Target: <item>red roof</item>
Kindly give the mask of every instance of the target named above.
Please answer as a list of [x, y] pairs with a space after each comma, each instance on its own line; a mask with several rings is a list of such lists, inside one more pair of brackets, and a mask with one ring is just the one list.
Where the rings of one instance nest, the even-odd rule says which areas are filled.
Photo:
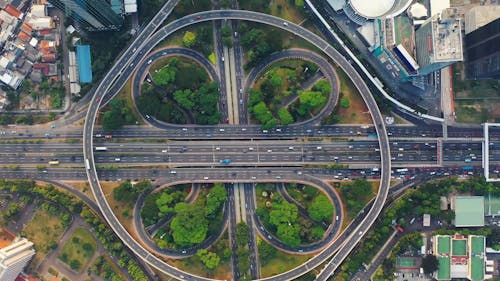
[[22, 13], [16, 8], [10, 4], [8, 4], [5, 8], [4, 10], [9, 14], [19, 19], [20, 18]]
[[50, 29], [42, 29], [44, 30], [40, 30], [39, 33], [41, 35], [48, 35], [52, 33], [52, 30]]
[[21, 40], [26, 42], [30, 40], [31, 38], [31, 36], [25, 32], [24, 31], [20, 31], [18, 34], [18, 38], [21, 39]]
[[21, 29], [28, 33], [31, 33], [33, 31], [32, 27], [28, 24], [27, 23], [23, 23]]
[[42, 57], [42, 62], [46, 62], [53, 63], [56, 61], [56, 54], [52, 53], [48, 54], [43, 54]]

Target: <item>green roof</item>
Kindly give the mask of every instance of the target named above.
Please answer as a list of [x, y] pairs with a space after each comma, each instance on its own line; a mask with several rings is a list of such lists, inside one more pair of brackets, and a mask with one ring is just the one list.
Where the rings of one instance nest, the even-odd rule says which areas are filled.
[[500, 215], [500, 197], [488, 196], [486, 197], [485, 198], [485, 214], [490, 215]]
[[438, 257], [439, 267], [437, 277], [438, 280], [449, 280], [450, 278], [450, 257]]
[[466, 250], [467, 240], [452, 240], [452, 255], [455, 256], [466, 256]]
[[484, 196], [455, 196], [455, 225], [458, 227], [480, 226], [484, 226]]
[[443, 254], [449, 254], [450, 252], [450, 245], [451, 237], [449, 236], [438, 236], [438, 254], [442, 255]]
[[483, 280], [484, 278], [484, 263], [483, 258], [482, 258], [474, 256], [470, 259], [472, 260], [471, 269], [471, 280], [474, 281], [479, 280]]
[[472, 236], [471, 239], [471, 251], [473, 255], [479, 255], [484, 253], [484, 245], [485, 239], [484, 241], [484, 236]]

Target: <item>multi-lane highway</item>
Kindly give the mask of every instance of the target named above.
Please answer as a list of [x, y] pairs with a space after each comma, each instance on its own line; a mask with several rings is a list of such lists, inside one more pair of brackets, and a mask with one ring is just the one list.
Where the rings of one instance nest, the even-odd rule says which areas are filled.
[[[382, 166], [382, 172], [379, 193], [369, 214], [358, 226], [358, 228], [369, 228], [378, 215], [386, 198], [389, 186], [390, 172], [390, 155], [389, 144], [383, 118], [368, 88], [362, 79], [345, 59], [322, 39], [311, 32], [299, 26], [272, 16], [246, 11], [211, 11], [197, 14], [194, 18], [199, 20], [230, 19], [242, 19], [265, 23], [285, 29], [301, 36], [321, 49], [332, 59], [339, 64], [352, 79], [369, 108], [380, 143], [380, 150]], [[111, 210], [99, 185], [93, 153], [93, 128], [99, 106], [110, 85], [110, 81], [114, 81], [119, 74], [121, 78], [128, 78], [131, 74], [131, 70], [127, 73], [120, 72], [115, 64], [100, 85], [89, 107], [84, 128], [84, 153], [87, 169], [87, 173], [92, 190], [104, 215], [113, 229], [126, 245], [153, 266], [170, 275], [183, 278], [203, 279], [176, 269], [166, 264], [159, 259], [151, 255], [130, 236], [120, 224]], [[162, 39], [178, 29], [193, 23], [193, 16], [188, 16], [170, 23], [153, 35], [140, 46], [142, 52], [148, 52]], [[282, 279], [286, 280], [301, 275], [324, 261], [337, 250], [330, 247], [301, 266], [271, 279]], [[347, 247], [341, 248], [335, 257], [335, 261], [342, 261], [361, 237], [355, 236], [349, 238], [350, 242]], [[132, 70], [135, 63], [144, 58], [139, 55], [125, 61], [129, 63], [127, 69]]]

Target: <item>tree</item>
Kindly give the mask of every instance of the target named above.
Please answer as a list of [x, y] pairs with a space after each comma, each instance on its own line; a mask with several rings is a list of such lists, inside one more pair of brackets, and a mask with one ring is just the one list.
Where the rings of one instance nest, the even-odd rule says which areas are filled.
[[156, 200], [156, 204], [159, 210], [159, 216], [163, 217], [164, 216], [175, 211], [174, 210], [172, 203], [174, 199], [172, 195], [168, 193], [162, 193], [158, 199]]
[[313, 220], [318, 221], [322, 221], [326, 223], [332, 222], [331, 221], [333, 214], [334, 209], [332, 204], [324, 194], [320, 194], [320, 195], [316, 197], [307, 209], [309, 215]]
[[191, 110], [195, 104], [194, 99], [194, 94], [190, 89], [187, 89], [183, 90], [178, 90], [174, 92], [173, 97], [174, 95], [174, 100], [182, 107], [187, 108], [185, 109]]
[[113, 198], [118, 201], [123, 202], [127, 202], [132, 204], [132, 203], [136, 198], [138, 194], [136, 192], [133, 187], [131, 183], [127, 181], [123, 182], [119, 185], [119, 186], [114, 189], [113, 190]]
[[275, 257], [276, 253], [277, 252], [275, 248], [269, 244], [263, 241], [259, 241], [261, 242], [258, 245], [258, 250], [259, 256], [262, 260], [264, 263], [270, 260]]
[[277, 236], [287, 245], [291, 247], [295, 247], [299, 246], [301, 242], [299, 234], [300, 230], [299, 225], [295, 225], [286, 223], [283, 223], [277, 226]]
[[281, 108], [280, 110], [279, 108], [278, 114], [280, 121], [282, 125], [288, 125], [293, 123], [294, 121], [293, 117], [290, 113], [286, 108]]
[[270, 212], [269, 222], [277, 226], [281, 224], [288, 224], [295, 223], [297, 220], [298, 214], [298, 210], [297, 205], [286, 202], [279, 202], [281, 203], [277, 203], [273, 204], [273, 208]]
[[345, 108], [349, 108], [350, 106], [350, 100], [346, 97], [342, 97], [340, 100], [340, 107]]
[[196, 43], [196, 34], [190, 31], [186, 31], [183, 37], [183, 42], [184, 46], [189, 47], [191, 47], [195, 45]]
[[437, 258], [433, 255], [427, 255], [423, 258], [422, 263], [422, 267], [424, 271], [425, 274], [430, 274], [438, 270], [439, 268], [439, 263]]
[[205, 216], [205, 211], [202, 206], [180, 202], [175, 205], [176, 216], [172, 220], [170, 225], [174, 241], [178, 246], [185, 247], [189, 247], [195, 244], [201, 243], [206, 237], [208, 229], [208, 222]]
[[249, 107], [251, 107], [264, 100], [264, 97], [261, 91], [253, 88], [252, 87], [249, 91]]
[[248, 225], [246, 223], [242, 222], [241, 222], [237, 224], [236, 229], [235, 240], [238, 247], [244, 247], [249, 241], [249, 234], [250, 230]]
[[314, 108], [322, 105], [326, 103], [327, 97], [323, 96], [321, 92], [315, 91], [299, 91], [298, 93], [301, 106], [304, 106], [305, 111], [306, 110], [310, 110]]
[[273, 118], [271, 113], [268, 109], [266, 105], [262, 100], [261, 102], [260, 102], [253, 106], [252, 110], [253, 114], [258, 121], [262, 124], [264, 124]]
[[196, 254], [207, 268], [211, 270], [216, 268], [219, 264], [220, 262], [220, 258], [217, 254], [213, 252], [209, 252], [208, 250], [204, 249], [199, 249]]
[[168, 64], [162, 68], [157, 72], [153, 74], [153, 82], [158, 85], [163, 86], [167, 85], [172, 82], [175, 81], [177, 74], [177, 67], [176, 69], [177, 60], [171, 59]]
[[218, 183], [210, 190], [210, 192], [207, 196], [206, 207], [205, 205], [206, 213], [207, 217], [214, 217], [217, 212], [225, 201], [227, 196], [227, 192], [225, 188], [222, 184]]

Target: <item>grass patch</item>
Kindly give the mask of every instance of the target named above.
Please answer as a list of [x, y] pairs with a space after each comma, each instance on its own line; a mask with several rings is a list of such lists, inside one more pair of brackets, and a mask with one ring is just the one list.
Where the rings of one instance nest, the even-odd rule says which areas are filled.
[[[260, 263], [261, 267], [260, 270], [262, 278], [273, 276], [289, 270], [298, 266], [302, 264], [313, 256], [313, 254], [303, 255], [293, 255], [289, 254], [279, 251], [277, 251], [274, 257], [270, 259], [264, 264]], [[262, 240], [261, 239], [258, 243], [268, 243]]]
[[351, 80], [341, 68], [337, 67], [336, 70], [340, 84], [340, 93], [342, 98], [349, 100], [349, 106], [345, 108], [338, 105], [337, 106], [332, 114], [326, 118], [322, 120], [322, 123], [326, 125], [335, 124], [373, 124], [367, 107], [359, 92], [355, 87]]
[[168, 262], [182, 270], [202, 276], [216, 279], [225, 280], [232, 280], [231, 269], [231, 259], [230, 261], [231, 251], [227, 252], [230, 248], [228, 240], [228, 235], [227, 230], [221, 238], [208, 249], [211, 252], [215, 252], [220, 258], [220, 262], [217, 268], [213, 270], [208, 270], [205, 266], [196, 255], [184, 259], [178, 260], [169, 260]]
[[115, 200], [112, 193], [114, 188], [118, 187], [121, 184], [118, 182], [100, 182], [102, 188], [105, 195], [106, 195], [106, 199], [114, 213], [118, 219], [128, 232], [133, 235], [134, 231], [133, 230], [133, 202], [127, 203], [120, 202]]
[[57, 244], [65, 229], [61, 224], [62, 218], [62, 213], [51, 213], [43, 209], [39, 209], [36, 213], [31, 221], [27, 225], [22, 232], [22, 236], [24, 236], [29, 240], [34, 243], [36, 254], [30, 264], [31, 269], [36, 269], [44, 259], [49, 252], [57, 247]]
[[74, 270], [80, 272], [87, 267], [88, 262], [94, 254], [97, 248], [97, 244], [94, 238], [89, 231], [83, 228], [76, 228], [72, 235], [65, 244], [59, 254], [58, 259], [59, 259], [68, 265]]
[[269, 6], [271, 14], [272, 15], [277, 16], [286, 20], [289, 21], [296, 23], [300, 23], [305, 19], [303, 15], [299, 9], [293, 4], [296, 1], [280, 0], [275, 0], [270, 2], [270, 6]]

